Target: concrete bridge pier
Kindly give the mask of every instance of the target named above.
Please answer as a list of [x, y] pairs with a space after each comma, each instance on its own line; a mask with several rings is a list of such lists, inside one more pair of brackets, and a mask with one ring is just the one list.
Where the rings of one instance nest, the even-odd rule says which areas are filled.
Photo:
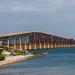
[[31, 45], [30, 42], [28, 46], [30, 47], [28, 47], [30, 51], [31, 49]]
[[49, 48], [49, 42], [48, 44], [48, 50]]
[[25, 50], [27, 50], [27, 45], [25, 43]]
[[59, 44], [57, 44], [57, 48], [59, 48]]
[[42, 47], [41, 42], [39, 45], [41, 46], [38, 48], [42, 49]]
[[16, 50], [16, 45], [14, 43], [14, 47]]
[[57, 44], [55, 42], [54, 47], [55, 48], [57, 48]]
[[54, 44], [51, 44], [51, 48], [54, 48], [53, 45]]
[[10, 46], [9, 42], [9, 38], [7, 41], [7, 47], [10, 47], [9, 44]]
[[34, 45], [34, 49], [37, 49], [36, 44], [35, 42]]

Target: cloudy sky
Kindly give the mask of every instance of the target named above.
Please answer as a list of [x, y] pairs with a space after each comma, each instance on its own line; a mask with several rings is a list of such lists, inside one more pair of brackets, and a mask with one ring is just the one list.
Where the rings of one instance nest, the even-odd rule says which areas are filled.
[[1, 33], [14, 32], [32, 31], [42, 31], [47, 32], [61, 36], [64, 36], [70, 38], [75, 38], [75, 0], [0, 0], [0, 31]]

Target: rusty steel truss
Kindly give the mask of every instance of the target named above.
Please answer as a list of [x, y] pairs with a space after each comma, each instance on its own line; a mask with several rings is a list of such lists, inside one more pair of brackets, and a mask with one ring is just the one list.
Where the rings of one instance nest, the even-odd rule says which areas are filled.
[[71, 47], [74, 45], [75, 45], [75, 40], [73, 39], [69, 39], [57, 36], [48, 34], [47, 33], [37, 32], [30, 32], [28, 33], [19, 33], [11, 34], [1, 35], [0, 37], [0, 41], [2, 41], [2, 45], [8, 47], [10, 47], [16, 49], [25, 50], [40, 49], [54, 48], [58, 48]]

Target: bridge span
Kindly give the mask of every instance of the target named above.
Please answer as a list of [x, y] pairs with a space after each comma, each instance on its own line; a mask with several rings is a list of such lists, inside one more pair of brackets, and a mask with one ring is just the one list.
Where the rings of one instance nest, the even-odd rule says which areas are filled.
[[60, 48], [71, 47], [75, 45], [75, 40], [73, 39], [69, 39], [62, 37], [61, 37], [54, 35], [49, 34], [40, 32], [31, 32], [27, 33], [14, 33], [10, 34], [0, 35], [0, 41], [1, 41], [3, 46], [12, 48], [22, 50], [30, 50], [34, 49], [34, 50], [38, 49], [42, 49], [55, 48]]

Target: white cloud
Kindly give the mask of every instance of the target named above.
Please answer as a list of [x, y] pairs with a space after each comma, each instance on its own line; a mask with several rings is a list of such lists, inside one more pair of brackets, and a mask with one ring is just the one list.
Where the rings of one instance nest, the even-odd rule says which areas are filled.
[[6, 0], [2, 1], [0, 1], [0, 11], [52, 11], [56, 10], [60, 7], [61, 3], [62, 0], [55, 0], [57, 1], [53, 0], [11, 0], [13, 1], [9, 0], [4, 1]]
[[68, 3], [68, 5], [75, 5], [75, 0], [1, 0], [0, 3], [0, 11], [55, 11], [62, 10], [64, 6], [64, 3]]

